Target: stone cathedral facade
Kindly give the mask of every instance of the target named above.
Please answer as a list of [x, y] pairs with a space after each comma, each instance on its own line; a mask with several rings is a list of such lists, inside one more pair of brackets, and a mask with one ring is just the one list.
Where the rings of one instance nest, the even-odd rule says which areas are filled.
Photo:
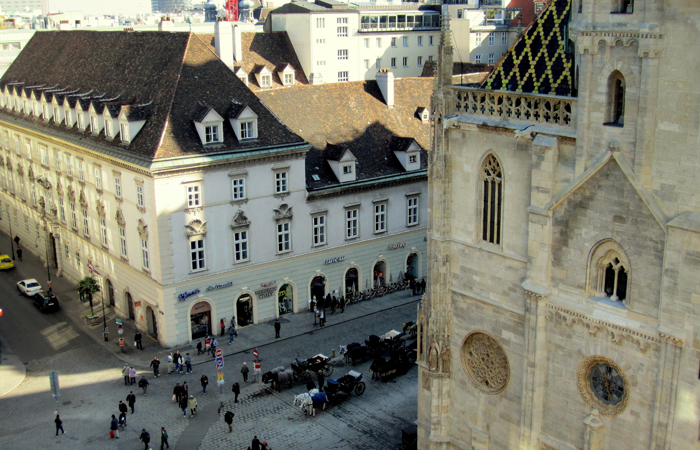
[[552, 0], [480, 87], [452, 85], [450, 25], [444, 23], [433, 103], [433, 139], [429, 170], [429, 289], [419, 310], [420, 340], [418, 403], [419, 449], [590, 449], [700, 449], [700, 100], [700, 8], [696, 2], [677, 0]]

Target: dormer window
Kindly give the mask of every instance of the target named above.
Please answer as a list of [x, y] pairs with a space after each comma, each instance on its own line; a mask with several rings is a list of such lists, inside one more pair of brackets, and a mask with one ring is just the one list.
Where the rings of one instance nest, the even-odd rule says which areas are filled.
[[52, 109], [49, 105], [45, 104], [44, 106], [43, 104], [43, 114], [44, 120], [48, 121], [49, 120], [51, 119], [51, 115]]
[[410, 155], [409, 158], [409, 163], [416, 163], [417, 161], [418, 156], [416, 155]]
[[98, 134], [100, 130], [99, 129], [99, 122], [97, 117], [93, 116], [90, 118], [91, 122], [91, 132], [94, 134]]
[[268, 88], [272, 86], [272, 76], [273, 72], [266, 66], [262, 65], [257, 65], [252, 71], [260, 88]]
[[278, 76], [284, 86], [289, 86], [294, 84], [295, 80], [295, 72], [293, 68], [290, 64], [286, 63], [280, 63], [275, 69]]
[[271, 76], [269, 75], [262, 75], [261, 78], [261, 87], [270, 87], [271, 85]]
[[234, 67], [234, 72], [239, 79], [247, 86], [248, 86], [248, 72], [247, 72], [241, 67], [236, 67], [235, 69]]
[[83, 113], [79, 111], [78, 115], [77, 116], [77, 122], [79, 130], [85, 130], [86, 128], [86, 126], [84, 117]]
[[208, 144], [220, 142], [220, 137], [219, 128], [220, 126], [218, 124], [216, 125], [205, 126], [205, 143]]
[[39, 107], [38, 102], [34, 101], [33, 104], [33, 109], [32, 109], [34, 116], [38, 117], [40, 115], [40, 111]]
[[284, 79], [283, 84], [286, 85], [290, 85], [294, 84], [294, 75], [290, 73], [286, 73], [285, 75], [284, 73]]
[[343, 174], [352, 174], [353, 170], [352, 165], [344, 165], [343, 168]]
[[247, 105], [232, 101], [231, 105], [227, 113], [231, 125], [239, 141], [252, 140], [258, 138], [257, 114]]
[[111, 120], [107, 120], [106, 122], [105, 120], [105, 134], [107, 138], [113, 138], [113, 125]]
[[412, 171], [421, 169], [420, 156], [421, 148], [414, 139], [402, 137], [393, 137], [390, 143], [390, 148], [393, 152], [406, 171]]
[[130, 138], [129, 129], [128, 123], [120, 123], [120, 135], [121, 141], [126, 143], [130, 142]]
[[53, 118], [55, 123], [60, 123], [61, 121], [60, 109], [58, 106], [54, 106], [53, 111]]
[[257, 137], [255, 130], [255, 120], [248, 120], [246, 121], [240, 121], [240, 132], [241, 140], [248, 139], [253, 139]]
[[416, 114], [421, 121], [424, 122], [428, 122], [429, 120], [429, 112], [428, 108], [423, 107], [419, 107], [416, 112]]
[[223, 118], [211, 107], [201, 103], [197, 103], [194, 119], [194, 123], [201, 140], [204, 145], [212, 145], [224, 142], [223, 141], [223, 131], [222, 126], [223, 122]]

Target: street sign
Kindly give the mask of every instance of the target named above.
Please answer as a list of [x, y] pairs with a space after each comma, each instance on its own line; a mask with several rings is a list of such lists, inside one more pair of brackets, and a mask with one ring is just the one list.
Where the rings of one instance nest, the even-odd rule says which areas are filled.
[[261, 370], [261, 363], [259, 362], [254, 362], [254, 370], [259, 371]]
[[122, 324], [122, 320], [120, 318], [116, 318], [115, 321], [115, 322], [117, 325], [121, 325]]
[[222, 357], [223, 355], [223, 351], [221, 349], [217, 349], [215, 353], [215, 356], [218, 357]]
[[52, 285], [51, 281], [48, 281], [47, 283], [47, 287], [51, 288], [52, 286]]
[[57, 371], [53, 371], [49, 373], [50, 381], [50, 386], [53, 398], [58, 398], [60, 394], [59, 393], [59, 382], [58, 375]]
[[91, 263], [88, 263], [87, 266], [89, 270], [90, 270], [99, 276], [100, 274], [92, 265]]
[[223, 359], [223, 357], [216, 357], [216, 368], [218, 369], [223, 368], [224, 364]]
[[224, 376], [223, 372], [218, 372], [217, 375], [217, 381], [224, 381]]
[[257, 359], [259, 355], [258, 352], [257, 348], [256, 350], [255, 348], [253, 352], [254, 358], [256, 358]]

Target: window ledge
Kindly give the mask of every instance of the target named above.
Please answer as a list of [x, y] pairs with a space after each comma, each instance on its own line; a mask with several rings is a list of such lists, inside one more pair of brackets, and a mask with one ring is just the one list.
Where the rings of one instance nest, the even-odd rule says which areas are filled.
[[195, 214], [202, 211], [202, 207], [200, 205], [199, 207], [187, 208], [183, 211], [186, 213], [191, 214]]
[[234, 261], [234, 265], [239, 264], [249, 263], [251, 261], [249, 257], [248, 259], [238, 261]]
[[419, 226], [418, 225], [421, 223], [417, 222], [412, 224], [407, 224], [406, 226], [407, 228]]
[[108, 245], [107, 245], [103, 243], [101, 244], [103, 249], [107, 249], [107, 250], [109, 249]]
[[232, 206], [236, 206], [240, 205], [245, 204], [248, 202], [248, 198], [242, 198], [244, 199], [239, 199], [231, 200], [230, 203]]
[[277, 193], [273, 194], [274, 199], [275, 198], [279, 198], [278, 199], [284, 198], [290, 195], [289, 191], [285, 192]]
[[142, 272], [143, 272], [149, 275], [150, 277], [151, 273], [151, 270], [146, 268], [143, 268], [142, 266]]
[[141, 213], [142, 213], [142, 214], [146, 212], [146, 208], [142, 206], [137, 206], [137, 210]]
[[290, 250], [286, 250], [281, 252], [277, 252], [278, 257], [280, 255], [284, 255], [292, 252], [291, 248]]
[[97, 194], [102, 195], [103, 193], [103, 189], [101, 188], [96, 188], [96, 190]]
[[385, 230], [381, 231], [375, 231], [374, 234], [377, 235], [385, 234], [388, 232]]
[[120, 259], [125, 262], [128, 263], [129, 261], [128, 257], [121, 255], [120, 254]]
[[121, 197], [117, 197], [119, 196], [114, 195], [115, 201], [117, 201], [119, 203], [123, 203], [123, 198]]
[[325, 243], [314, 244], [312, 245], [312, 249], [315, 248], [323, 247], [327, 246], [327, 243], [323, 242]]
[[192, 270], [188, 273], [192, 274], [196, 274], [206, 272], [208, 272], [208, 268], [204, 268], [202, 269]]
[[616, 122], [606, 122], [608, 123], [603, 123], [603, 126], [613, 127], [622, 128], [624, 127], [624, 124], [620, 124]]
[[628, 309], [626, 304], [627, 300], [611, 300], [610, 297], [597, 297], [589, 297], [589, 301], [590, 300], [606, 305], [610, 307], [626, 310]]
[[358, 236], [348, 237], [345, 238], [345, 242], [346, 241], [358, 240], [360, 238], [359, 234]]

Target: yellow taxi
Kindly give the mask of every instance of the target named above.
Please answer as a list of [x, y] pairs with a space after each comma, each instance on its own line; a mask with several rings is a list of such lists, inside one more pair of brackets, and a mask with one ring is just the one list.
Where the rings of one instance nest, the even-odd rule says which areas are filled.
[[0, 270], [14, 269], [14, 264], [11, 258], [7, 255], [0, 255]]

